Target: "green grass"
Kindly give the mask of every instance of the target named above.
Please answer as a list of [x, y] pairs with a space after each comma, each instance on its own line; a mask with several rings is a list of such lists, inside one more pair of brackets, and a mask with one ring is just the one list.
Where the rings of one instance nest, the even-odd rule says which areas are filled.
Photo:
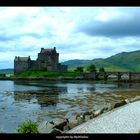
[[105, 71], [108, 72], [128, 72], [130, 70], [123, 68], [119, 67], [115, 66], [117, 67], [105, 67]]
[[43, 70], [28, 70], [26, 71], [21, 74], [17, 75], [18, 78], [57, 78], [62, 76], [62, 77], [66, 78], [70, 78], [79, 76], [79, 73], [73, 72], [50, 72]]

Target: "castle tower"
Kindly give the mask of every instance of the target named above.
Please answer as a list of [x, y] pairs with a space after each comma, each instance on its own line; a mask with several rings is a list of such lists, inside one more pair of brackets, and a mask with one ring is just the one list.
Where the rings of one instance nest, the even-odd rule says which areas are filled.
[[41, 49], [40, 53], [38, 53], [38, 59], [37, 57], [38, 65], [39, 69], [47, 69], [49, 71], [57, 71], [57, 67], [58, 63], [59, 53], [56, 52], [56, 48], [54, 47], [53, 49], [51, 48], [46, 49], [42, 48]]

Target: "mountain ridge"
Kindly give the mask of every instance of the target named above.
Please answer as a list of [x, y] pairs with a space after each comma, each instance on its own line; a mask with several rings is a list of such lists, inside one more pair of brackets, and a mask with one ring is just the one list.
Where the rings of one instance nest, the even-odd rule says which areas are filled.
[[[88, 65], [93, 64], [97, 67], [99, 68], [100, 67], [104, 67], [108, 70], [116, 71], [119, 70], [125, 71], [140, 72], [140, 50], [135, 50], [137, 51], [125, 52], [121, 52], [117, 54], [111, 56], [103, 59], [104, 58], [98, 58], [86, 61], [86, 63], [84, 63], [84, 60], [79, 59], [78, 62], [76, 58], [76, 60], [71, 60], [63, 62], [62, 64], [68, 65], [69, 68], [73, 68], [79, 66], [87, 67]], [[79, 61], [79, 65], [78, 63]], [[76, 65], [73, 65], [74, 64]]]

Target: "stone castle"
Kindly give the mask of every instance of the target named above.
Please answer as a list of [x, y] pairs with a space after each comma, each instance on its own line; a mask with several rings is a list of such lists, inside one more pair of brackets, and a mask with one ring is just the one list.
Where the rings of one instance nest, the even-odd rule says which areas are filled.
[[39, 52], [38, 54], [38, 58], [35, 60], [31, 60], [30, 56], [28, 57], [20, 57], [15, 56], [14, 63], [14, 74], [16, 75], [21, 73], [29, 69], [43, 70], [52, 71], [59, 71], [66, 72], [67, 70], [67, 65], [61, 65], [61, 63], [59, 63], [59, 53], [57, 53], [55, 46], [52, 50], [52, 48], [47, 49], [41, 48], [40, 54]]

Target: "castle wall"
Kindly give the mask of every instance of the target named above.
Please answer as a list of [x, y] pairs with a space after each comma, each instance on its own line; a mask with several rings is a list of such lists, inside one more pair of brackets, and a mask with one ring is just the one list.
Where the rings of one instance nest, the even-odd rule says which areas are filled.
[[31, 60], [31, 63], [30, 68], [33, 69], [38, 69], [38, 65], [37, 61], [33, 60]]
[[28, 61], [15, 61], [14, 64], [14, 74], [19, 74], [27, 70], [28, 68], [29, 70], [30, 65]]
[[57, 70], [58, 68], [58, 71], [67, 72], [68, 67], [66, 66], [68, 65], [61, 65], [59, 62], [58, 66]]

